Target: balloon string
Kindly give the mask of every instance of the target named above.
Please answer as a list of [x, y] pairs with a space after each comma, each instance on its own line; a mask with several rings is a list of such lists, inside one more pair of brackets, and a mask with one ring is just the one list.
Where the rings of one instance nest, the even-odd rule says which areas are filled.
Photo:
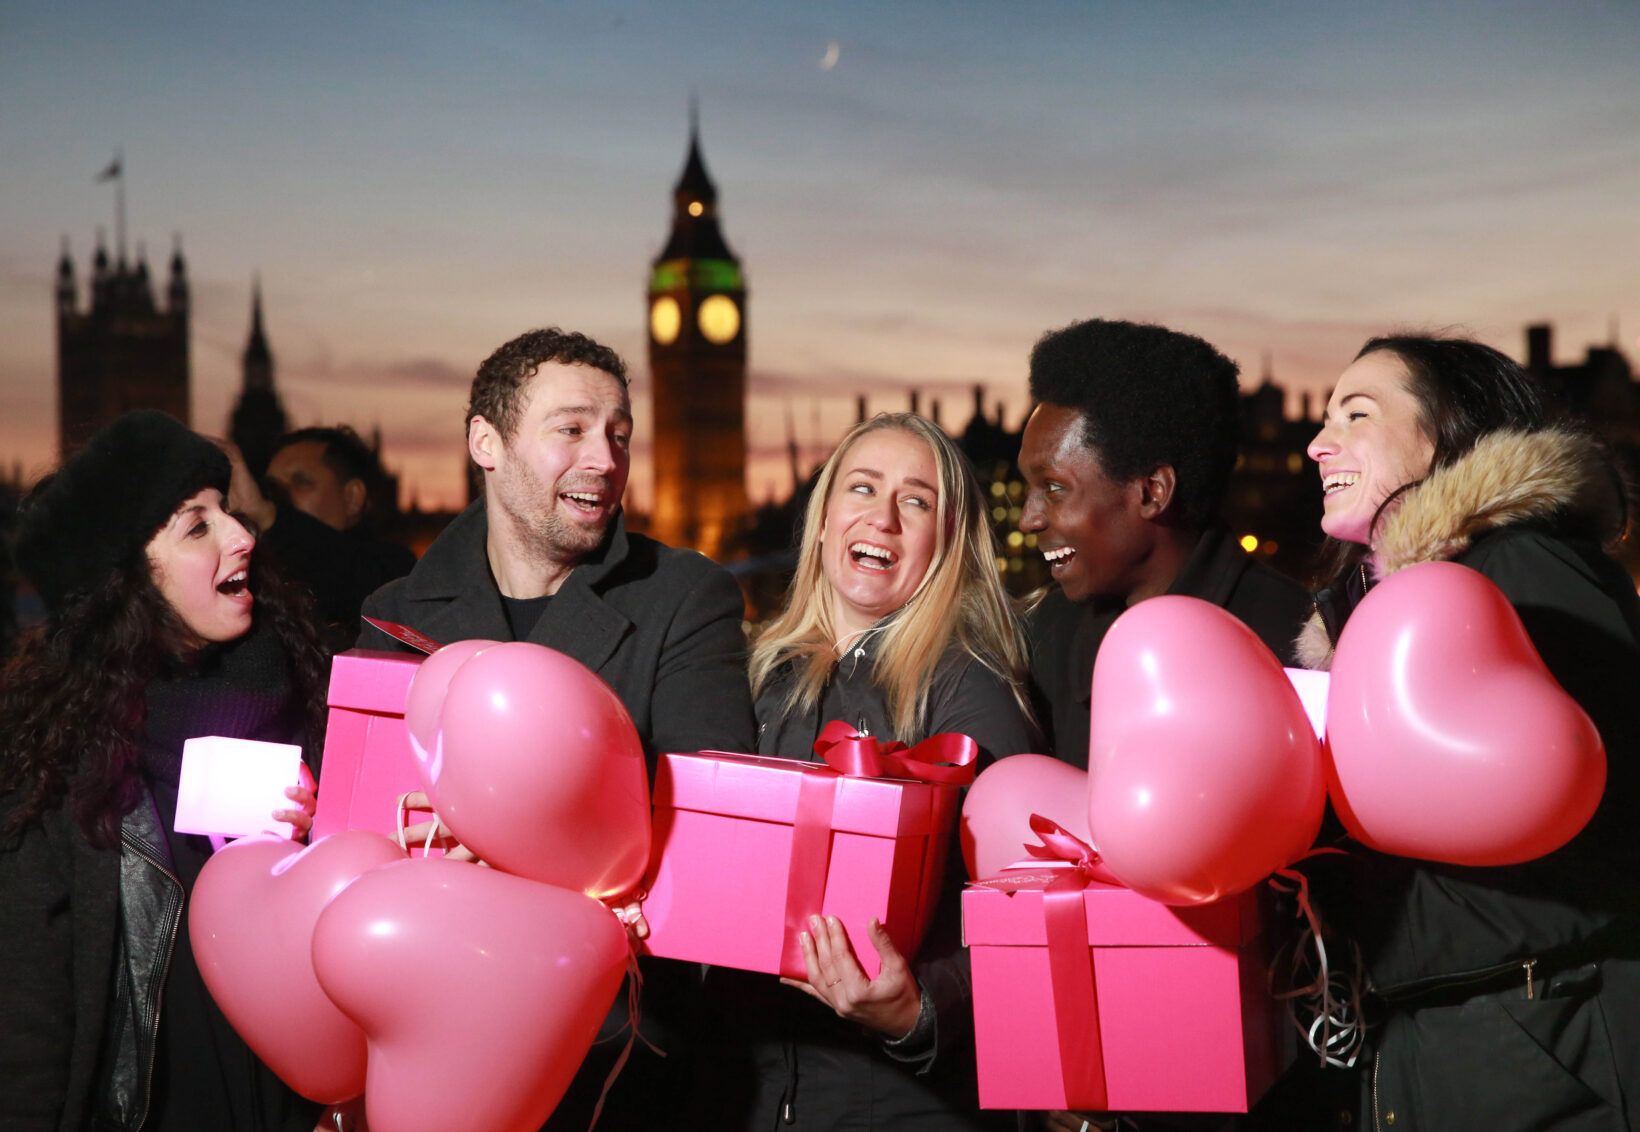
[[[1279, 957], [1271, 963], [1270, 978], [1272, 996], [1284, 1004], [1290, 1019], [1311, 1049], [1318, 1054], [1322, 1066], [1353, 1068], [1360, 1054], [1366, 1035], [1362, 1021], [1359, 947], [1351, 940], [1351, 972], [1331, 971], [1320, 924], [1309, 898], [1308, 881], [1303, 874], [1289, 868], [1276, 871], [1269, 884], [1278, 891], [1296, 894], [1299, 912], [1308, 924], [1294, 945], [1289, 977], [1296, 984], [1304, 975], [1309, 945], [1313, 940], [1316, 976], [1309, 982], [1282, 993], [1273, 990]], [[1307, 1026], [1299, 1018], [1300, 1009], [1313, 1016]], [[1341, 852], [1329, 849], [1317, 853]]]
[[636, 941], [629, 932], [626, 969], [628, 1018], [622, 1029], [631, 1029], [621, 1051], [607, 1076], [592, 1114], [588, 1132], [595, 1127], [614, 1083], [626, 1065], [636, 1042], [640, 1041], [658, 1056], [664, 1058], [668, 1054], [639, 1032], [642, 977], [637, 962]]
[[[398, 796], [396, 812], [396, 840], [401, 850], [409, 853], [409, 848], [406, 841], [408, 814], [407, 800], [409, 795], [405, 793]], [[424, 856], [430, 855], [434, 840], [441, 827], [441, 821], [435, 810], [434, 819], [431, 825], [423, 849]]]

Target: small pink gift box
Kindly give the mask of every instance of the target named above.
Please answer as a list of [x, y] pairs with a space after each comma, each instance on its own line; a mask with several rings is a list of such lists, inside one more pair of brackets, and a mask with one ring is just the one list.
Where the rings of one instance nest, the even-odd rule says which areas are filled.
[[[1075, 870], [1059, 862], [1041, 862], [982, 881], [963, 892], [964, 935], [971, 956], [979, 1095], [981, 1108], [1244, 1112], [1263, 1095], [1294, 1054], [1291, 1026], [1267, 990], [1261, 895], [1255, 890], [1208, 905], [1171, 907], [1093, 879], [1080, 891], [1084, 954], [1051, 954], [1046, 888]], [[1073, 983], [1091, 967], [1092, 989], [1076, 993]]]
[[[404, 720], [409, 684], [424, 657], [420, 655], [355, 649], [338, 654], [332, 661], [327, 730], [312, 836], [313, 840], [344, 829], [365, 829], [391, 836], [397, 836], [399, 796], [422, 788]], [[410, 823], [423, 819], [412, 815]]]
[[661, 755], [654, 787], [654, 846], [642, 910], [651, 931], [645, 947], [654, 955], [806, 978], [796, 932], [809, 930], [809, 914], [835, 915], [842, 921], [862, 967], [875, 978], [880, 962], [866, 930], [869, 918], [878, 918], [903, 955], [914, 955], [938, 896], [957, 802], [957, 786], [916, 781], [843, 775], [824, 764], [758, 756], [707, 752]]

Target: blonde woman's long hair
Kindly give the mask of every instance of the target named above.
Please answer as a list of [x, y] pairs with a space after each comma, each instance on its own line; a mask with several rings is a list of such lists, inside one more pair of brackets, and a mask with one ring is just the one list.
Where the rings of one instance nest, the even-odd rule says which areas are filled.
[[812, 710], [839, 660], [833, 615], [835, 601], [823, 568], [819, 546], [828, 504], [847, 453], [863, 436], [893, 429], [925, 441], [933, 454], [939, 480], [935, 550], [925, 574], [909, 601], [872, 630], [882, 634], [871, 678], [885, 693], [896, 739], [911, 743], [925, 738], [927, 697], [935, 668], [953, 645], [1006, 680], [1023, 712], [1030, 713], [1022, 691], [1026, 668], [1024, 638], [998, 573], [995, 544], [980, 488], [962, 453], [940, 427], [914, 413], [880, 414], [853, 427], [843, 438], [823, 468], [805, 512], [798, 565], [782, 613], [763, 630], [753, 647], [749, 667], [753, 694], [758, 696], [780, 668], [791, 663], [795, 676], [785, 704], [786, 712]]

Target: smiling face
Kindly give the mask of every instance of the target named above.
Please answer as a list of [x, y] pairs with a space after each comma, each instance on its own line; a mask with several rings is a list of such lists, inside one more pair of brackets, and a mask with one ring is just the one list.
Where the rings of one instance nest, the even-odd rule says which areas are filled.
[[1358, 359], [1343, 372], [1328, 402], [1324, 426], [1307, 450], [1318, 465], [1324, 492], [1323, 530], [1335, 539], [1370, 545], [1373, 521], [1382, 503], [1398, 488], [1422, 479], [1430, 470], [1435, 445], [1419, 421], [1419, 403], [1408, 387], [1406, 367], [1392, 352], [1376, 351]]
[[1019, 524], [1020, 531], [1035, 535], [1051, 574], [1072, 601], [1084, 601], [1095, 597], [1132, 598], [1145, 584], [1144, 567], [1155, 541], [1143, 477], [1124, 483], [1106, 476], [1097, 452], [1085, 444], [1080, 410], [1045, 402], [1034, 410], [1024, 431], [1020, 462], [1028, 491]]
[[845, 453], [827, 499], [820, 546], [822, 568], [832, 595], [834, 640], [838, 640], [869, 627], [904, 606], [918, 590], [939, 547], [939, 472], [928, 442], [897, 427], [866, 433]]
[[222, 493], [209, 487], [188, 498], [145, 547], [155, 586], [191, 633], [197, 645], [230, 641], [244, 635], [251, 628], [253, 600], [248, 584], [248, 565], [255, 538], [222, 507]]
[[469, 430], [469, 447], [475, 461], [486, 470], [487, 506], [491, 525], [505, 525], [521, 547], [538, 560], [569, 565], [598, 547], [617, 511], [628, 479], [633, 422], [626, 387], [614, 376], [589, 366], [544, 362], [522, 392], [523, 406], [514, 435], [506, 439], [483, 417], [474, 417]]

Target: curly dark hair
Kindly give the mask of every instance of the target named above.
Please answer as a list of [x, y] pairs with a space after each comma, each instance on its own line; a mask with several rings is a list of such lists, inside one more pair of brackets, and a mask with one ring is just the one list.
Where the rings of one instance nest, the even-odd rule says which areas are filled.
[[[145, 690], [154, 678], [186, 667], [188, 630], [155, 586], [145, 555], [140, 563], [125, 561], [99, 586], [25, 634], [17, 651], [0, 674], [0, 794], [6, 797], [6, 816], [0, 824], [0, 844], [6, 843], [51, 810], [66, 807], [91, 845], [107, 849], [119, 843], [121, 820], [140, 797], [139, 753], [145, 720]], [[257, 619], [268, 625], [287, 657], [294, 691], [306, 708], [308, 752], [320, 750], [324, 734], [327, 662], [315, 628], [310, 597], [278, 576], [259, 546], [253, 555], [250, 577]]]
[[1240, 442], [1239, 367], [1202, 339], [1154, 325], [1098, 319], [1072, 323], [1039, 339], [1030, 356], [1029, 391], [1034, 402], [1046, 402], [1080, 411], [1084, 444], [1097, 454], [1102, 471], [1113, 480], [1128, 481], [1164, 465], [1173, 466], [1178, 481], [1172, 510], [1181, 524], [1192, 530], [1204, 529], [1219, 512]]
[[466, 419], [469, 426], [474, 416], [481, 416], [494, 425], [503, 439], [509, 440], [514, 435], [522, 408], [520, 392], [543, 364], [550, 362], [572, 365], [583, 365], [608, 373], [626, 387], [628, 383], [625, 363], [613, 350], [582, 334], [552, 327], [528, 331], [501, 346], [480, 365], [471, 387]]

